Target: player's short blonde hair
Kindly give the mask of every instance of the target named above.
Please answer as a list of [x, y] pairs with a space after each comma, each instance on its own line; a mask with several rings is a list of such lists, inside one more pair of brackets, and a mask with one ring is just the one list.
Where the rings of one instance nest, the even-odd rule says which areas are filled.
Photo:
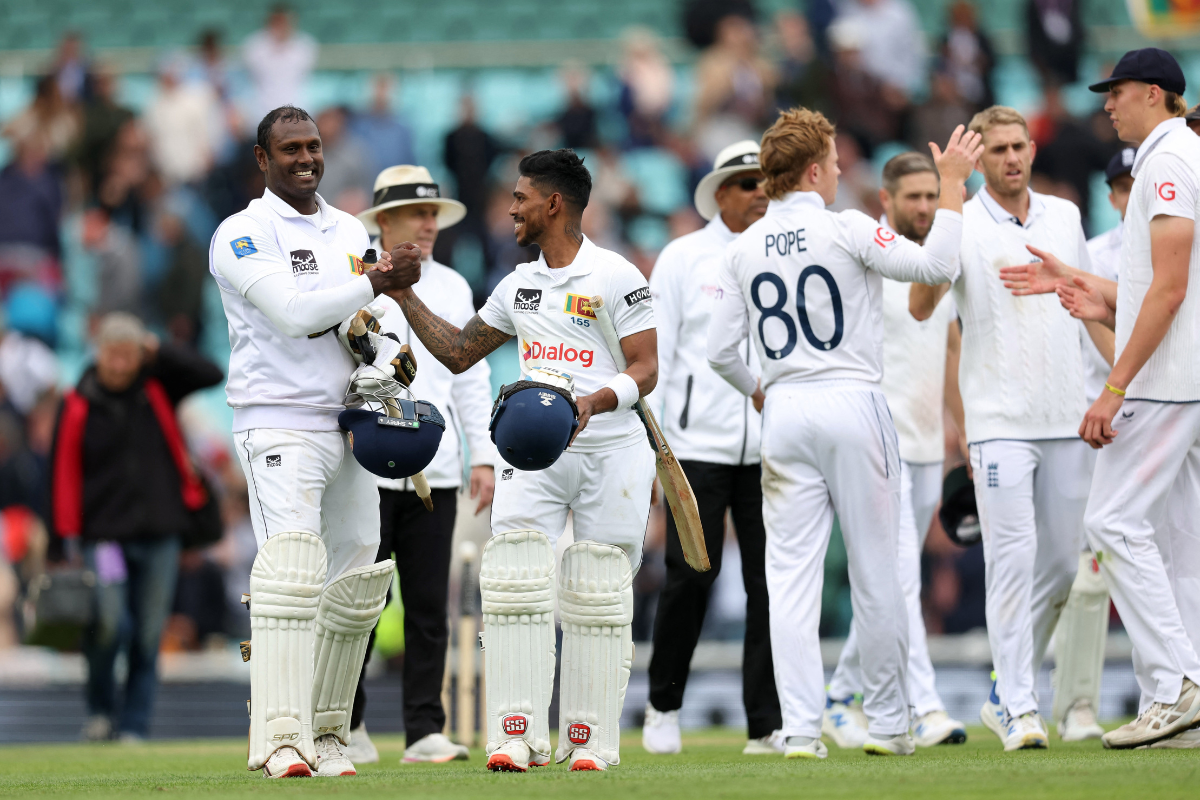
[[763, 188], [768, 198], [777, 200], [798, 188], [802, 174], [811, 164], [821, 161], [829, 154], [836, 131], [834, 125], [820, 112], [800, 107], [781, 112], [777, 120], [764, 134], [761, 141], [760, 164], [765, 177]]
[[968, 125], [969, 130], [983, 135], [991, 129], [998, 126], [1015, 124], [1021, 126], [1025, 132], [1027, 140], [1029, 136], [1029, 131], [1027, 123], [1023, 115], [1014, 108], [1004, 106], [994, 105], [975, 114]]
[[1186, 115], [1188, 111], [1184, 98], [1180, 95], [1174, 92], [1164, 91], [1164, 104], [1167, 111], [1175, 117], [1182, 117]]

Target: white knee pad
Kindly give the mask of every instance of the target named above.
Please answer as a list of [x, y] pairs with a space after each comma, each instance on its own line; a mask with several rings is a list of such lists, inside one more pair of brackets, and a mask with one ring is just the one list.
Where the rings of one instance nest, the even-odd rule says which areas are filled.
[[522, 739], [538, 755], [548, 759], [550, 752], [548, 717], [553, 686], [555, 662], [555, 643], [553, 618], [555, 557], [554, 550], [545, 534], [537, 531], [507, 531], [493, 536], [486, 544], [481, 559], [480, 582], [484, 630], [488, 755], [509, 739]]
[[303, 758], [315, 767], [316, 756], [311, 727], [312, 716], [311, 701], [313, 658], [314, 622], [327, 568], [325, 546], [318, 536], [301, 532], [288, 532], [271, 536], [259, 551], [253, 563], [250, 580], [251, 644], [251, 702], [248, 769], [258, 770], [280, 746], [294, 746]]
[[1099, 712], [1099, 693], [1104, 661], [1108, 624], [1109, 594], [1093, 554], [1089, 550], [1080, 554], [1079, 567], [1066, 604], [1059, 619], [1055, 633], [1055, 655], [1053, 717], [1060, 722], [1071, 706], [1080, 699], [1091, 700], [1093, 710]]
[[363, 663], [370, 634], [383, 610], [396, 563], [388, 559], [372, 565], [351, 569], [330, 583], [321, 594], [315, 622], [314, 670], [312, 687], [313, 737], [332, 733], [344, 744], [350, 744], [350, 723], [351, 708]]
[[619, 723], [633, 658], [631, 627], [633, 611], [632, 570], [627, 554], [620, 547], [588, 541], [572, 544], [564, 553], [559, 580], [559, 605], [563, 635], [563, 661], [560, 685], [560, 716], [558, 762], [564, 761], [575, 747], [586, 747], [611, 764], [619, 764]]

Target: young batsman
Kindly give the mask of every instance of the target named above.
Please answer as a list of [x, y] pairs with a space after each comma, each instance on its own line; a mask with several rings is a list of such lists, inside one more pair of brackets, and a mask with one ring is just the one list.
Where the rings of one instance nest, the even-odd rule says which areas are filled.
[[941, 178], [939, 210], [923, 248], [856, 211], [833, 213], [824, 208], [835, 199], [839, 175], [833, 125], [820, 113], [801, 108], [785, 112], [763, 136], [760, 160], [770, 204], [765, 216], [727, 247], [707, 341], [711, 367], [747, 397], [758, 389], [758, 381], [739, 353], [748, 334], [760, 356], [764, 393], [762, 468], [772, 646], [788, 757], [823, 758], [828, 754], [820, 739], [825, 696], [818, 627], [824, 557], [835, 511], [840, 519], [848, 553], [853, 607], [861, 653], [864, 707], [869, 723], [868, 753], [908, 755], [915, 751], [909, 728], [907, 611], [898, 565], [900, 466], [896, 435], [879, 383], [882, 375], [882, 278], [940, 283], [954, 277], [959, 245], [963, 188], [979, 152], [979, 134], [956, 129], [944, 153], [931, 144]]
[[[581, 159], [572, 150], [540, 151], [523, 158], [510, 212], [518, 245], [538, 244], [543, 252], [536, 263], [521, 264], [497, 286], [483, 309], [460, 328], [432, 313], [419, 297], [419, 263], [396, 268], [407, 286], [392, 294], [424, 347], [454, 373], [461, 373], [516, 334], [523, 377], [539, 366], [569, 372], [577, 398], [579, 429], [566, 453], [541, 471], [503, 470], [496, 489], [491, 522], [493, 535], [480, 559], [487, 666], [488, 769], [523, 772], [551, 761], [548, 715], [553, 679], [555, 641], [553, 627], [554, 546], [571, 511], [575, 543], [564, 552], [557, 589], [564, 623], [558, 761], [568, 761], [571, 770], [603, 770], [619, 761], [619, 720], [632, 659], [632, 577], [640, 562], [654, 472], [654, 454], [647, 446], [645, 429], [630, 408], [657, 382], [657, 339], [648, 283], [631, 263], [584, 238], [579, 224], [591, 190], [591, 177]], [[599, 294], [610, 311], [628, 368], [619, 373], [588, 300]]]

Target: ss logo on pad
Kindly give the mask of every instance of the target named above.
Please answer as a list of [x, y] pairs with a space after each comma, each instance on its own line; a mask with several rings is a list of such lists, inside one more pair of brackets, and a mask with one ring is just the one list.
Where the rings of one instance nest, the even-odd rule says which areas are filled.
[[503, 732], [507, 735], [518, 736], [526, 734], [528, 725], [528, 721], [526, 717], [522, 715], [511, 715], [501, 719], [501, 725]]

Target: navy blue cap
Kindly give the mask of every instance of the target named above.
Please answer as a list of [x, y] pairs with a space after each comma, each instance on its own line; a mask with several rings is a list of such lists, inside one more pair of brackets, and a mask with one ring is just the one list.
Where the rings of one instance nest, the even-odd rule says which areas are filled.
[[1106, 181], [1110, 186], [1117, 177], [1131, 174], [1136, 154], [1136, 148], [1126, 147], [1117, 152], [1110, 160], [1105, 170]]
[[1094, 92], [1108, 92], [1113, 84], [1122, 80], [1132, 80], [1157, 85], [1165, 91], [1183, 94], [1186, 87], [1184, 73], [1175, 58], [1165, 50], [1153, 47], [1129, 51], [1120, 59], [1114, 68], [1111, 76], [1106, 80], [1090, 85], [1089, 89]]

